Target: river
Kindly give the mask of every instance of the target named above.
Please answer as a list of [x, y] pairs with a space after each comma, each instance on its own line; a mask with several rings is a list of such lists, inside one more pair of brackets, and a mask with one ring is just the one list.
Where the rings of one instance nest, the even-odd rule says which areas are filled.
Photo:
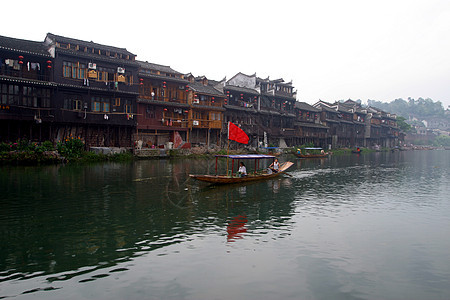
[[281, 156], [280, 161], [290, 160], [295, 163], [287, 175], [275, 179], [242, 185], [210, 186], [189, 180], [188, 173], [214, 173], [215, 159], [146, 160], [129, 163], [111, 163], [30, 167], [2, 167], [0, 171], [0, 299], [294, 299], [450, 299], [450, 150], [371, 153], [333, 156], [326, 159], [301, 160], [291, 156]]

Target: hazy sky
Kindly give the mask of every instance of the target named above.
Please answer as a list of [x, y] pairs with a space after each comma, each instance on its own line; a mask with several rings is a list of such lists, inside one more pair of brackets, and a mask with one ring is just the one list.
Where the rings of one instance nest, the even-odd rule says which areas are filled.
[[320, 99], [332, 102], [343, 99], [391, 101], [397, 98], [429, 98], [443, 103], [445, 108], [450, 104], [450, 0], [384, 0], [370, 1], [358, 0], [276, 1], [256, 0], [198, 1], [194, 0], [122, 1], [68, 1], [24, 0], [11, 5], [9, 10], [3, 7], [0, 19], [0, 35], [43, 42], [47, 32], [79, 39], [124, 48], [138, 55], [137, 59], [170, 66], [177, 71], [218, 80], [231, 77], [237, 73], [255, 74], [260, 77], [282, 78], [286, 81], [293, 80], [299, 101], [314, 103]]

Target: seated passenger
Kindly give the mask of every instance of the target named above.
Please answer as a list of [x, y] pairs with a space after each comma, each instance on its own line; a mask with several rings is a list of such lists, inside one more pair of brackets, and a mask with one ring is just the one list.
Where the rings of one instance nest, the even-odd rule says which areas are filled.
[[242, 177], [246, 176], [247, 175], [246, 168], [243, 162], [240, 162], [240, 166], [238, 172], [239, 176]]

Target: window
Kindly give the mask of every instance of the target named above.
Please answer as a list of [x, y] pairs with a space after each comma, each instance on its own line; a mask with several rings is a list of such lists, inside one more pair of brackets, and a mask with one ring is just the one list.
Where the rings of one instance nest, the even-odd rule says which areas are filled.
[[19, 103], [19, 86], [15, 85], [1, 84], [0, 87], [0, 95], [1, 101], [0, 99], [1, 104], [5, 104], [18, 105]]
[[120, 98], [115, 98], [114, 100], [114, 104], [112, 105], [116, 106], [120, 106]]
[[64, 100], [64, 104], [63, 108], [69, 110], [78, 110], [78, 111], [82, 109], [82, 100], [81, 96], [75, 95], [67, 95]]
[[126, 100], [125, 103], [125, 113], [130, 114], [132, 113], [132, 105], [130, 100]]
[[155, 107], [150, 105], [148, 105], [146, 109], [146, 115], [145, 113], [146, 119], [151, 119], [155, 118]]
[[98, 73], [98, 78], [96, 78], [100, 81], [108, 81], [108, 74], [107, 69], [100, 67], [98, 67], [97, 70], [98, 70], [97, 75]]
[[87, 71], [86, 66], [85, 64], [80, 64], [79, 67], [78, 73], [78, 77], [79, 79], [83, 79], [86, 78]]
[[91, 110], [95, 112], [100, 112], [101, 110], [101, 105], [100, 98], [98, 97], [92, 97], [91, 102], [92, 100], [92, 105]]
[[37, 107], [38, 103], [37, 102], [37, 95], [36, 88], [30, 87], [25, 86], [24, 88], [23, 86], [23, 92], [22, 105], [25, 106], [33, 107]]
[[68, 77], [68, 78], [72, 77], [72, 63], [70, 62], [63, 62], [63, 75], [64, 77]]
[[76, 110], [81, 110], [82, 105], [82, 101], [80, 100], [74, 100], [73, 103], [73, 109]]
[[105, 98], [102, 98], [102, 111], [105, 112], [109, 112], [110, 110], [110, 103], [109, 99]]
[[64, 61], [63, 64], [63, 76], [67, 78], [78, 79], [82, 79], [86, 78], [87, 74], [86, 64], [84, 64], [77, 62], [68, 62]]

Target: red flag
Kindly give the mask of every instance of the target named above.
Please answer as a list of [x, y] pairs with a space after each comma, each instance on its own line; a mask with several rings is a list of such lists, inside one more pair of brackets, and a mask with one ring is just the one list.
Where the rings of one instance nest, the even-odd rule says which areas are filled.
[[237, 126], [231, 122], [229, 122], [228, 125], [228, 139], [233, 140], [239, 143], [246, 144], [248, 144], [249, 138], [245, 132]]

